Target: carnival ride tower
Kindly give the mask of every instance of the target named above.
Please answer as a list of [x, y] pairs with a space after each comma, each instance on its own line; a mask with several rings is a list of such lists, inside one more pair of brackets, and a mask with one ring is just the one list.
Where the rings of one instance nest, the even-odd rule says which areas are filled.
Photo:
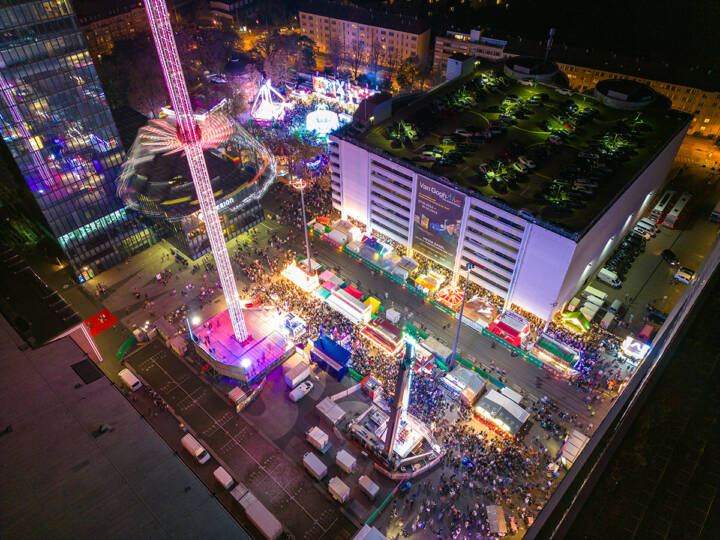
[[388, 460], [392, 462], [392, 455], [401, 425], [402, 421], [406, 414], [409, 401], [414, 361], [415, 359], [415, 345], [410, 341], [406, 341], [404, 354], [399, 366], [398, 374], [396, 379], [395, 392], [388, 422], [383, 453]]
[[165, 0], [144, 0], [153, 37], [162, 68], [171, 102], [177, 121], [178, 138], [182, 142], [201, 210], [203, 215], [210, 245], [217, 267], [235, 337], [241, 343], [249, 338], [243, 315], [236, 284], [228, 253], [208, 171], [203, 152], [201, 133], [193, 113], [188, 92], [173, 33]]

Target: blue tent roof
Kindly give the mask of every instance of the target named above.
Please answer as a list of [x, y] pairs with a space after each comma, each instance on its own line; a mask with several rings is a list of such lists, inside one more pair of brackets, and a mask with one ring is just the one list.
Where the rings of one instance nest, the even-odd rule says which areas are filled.
[[340, 364], [345, 366], [349, 361], [351, 356], [351, 352], [336, 343], [336, 342], [326, 336], [322, 336], [314, 342], [314, 346], [322, 351], [327, 355]]

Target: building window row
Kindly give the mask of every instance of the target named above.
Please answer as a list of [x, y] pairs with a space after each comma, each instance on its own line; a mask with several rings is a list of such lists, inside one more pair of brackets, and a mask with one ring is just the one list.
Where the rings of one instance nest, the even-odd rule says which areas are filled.
[[[476, 235], [482, 238], [483, 240], [507, 250], [513, 254], [517, 254], [518, 249], [495, 238], [487, 235], [477, 229], [474, 228], [468, 224], [467, 226], [467, 230]], [[494, 253], [499, 253], [495, 250], [493, 250], [486, 246], [473, 241], [472, 237], [466, 236], [466, 240], [472, 243], [476, 243], [482, 247]], [[500, 255], [506, 258], [510, 258], [506, 255]]]
[[373, 167], [377, 167], [385, 170], [394, 174], [411, 182], [413, 181], [412, 176], [401, 172], [393, 168], [375, 160], [371, 160], [371, 164]]
[[463, 251], [470, 253], [475, 257], [502, 270], [511, 274], [513, 273], [513, 269], [503, 265], [498, 262], [497, 261], [479, 253], [466, 245], [465, 244]]
[[373, 230], [374, 229], [379, 229], [381, 233], [385, 234], [391, 237], [393, 236], [397, 237], [394, 239], [402, 243], [407, 243], [408, 239], [407, 235], [397, 231], [388, 225], [378, 221], [371, 220]]
[[378, 208], [371, 208], [371, 215], [374, 219], [374, 217], [378, 217], [388, 222], [397, 227], [404, 232], [406, 236], [408, 232], [408, 225], [400, 223], [382, 213]]
[[[483, 286], [491, 291], [501, 295], [502, 296], [506, 295], [508, 291], [508, 286], [499, 284], [491, 280], [486, 277], [479, 274], [472, 269], [470, 273], [471, 278]], [[463, 257], [464, 262], [472, 262], [467, 259]]]
[[392, 207], [387, 206], [381, 203], [377, 200], [372, 200], [371, 205], [375, 206], [385, 211], [390, 213], [395, 216], [396, 216], [405, 221], [409, 221], [409, 216], [399, 213], [391, 207], [398, 208], [398, 206], [393, 204]]
[[[371, 184], [372, 186], [381, 190], [400, 199], [406, 201], [409, 205], [410, 201], [410, 198], [402, 194], [395, 191], [391, 190], [387, 187], [377, 182], [373, 181]], [[384, 198], [387, 200], [389, 200], [396, 204], [401, 204], [391, 199]]]
[[[479, 271], [482, 271], [491, 275], [492, 275], [492, 279], [497, 279], [506, 284], [510, 283], [509, 282], [509, 278], [492, 270], [477, 260], [472, 260], [475, 258], [467, 255], [468, 254], [463, 254], [462, 259], [466, 261], [470, 261], [471, 263], [475, 264]], [[488, 279], [487, 277], [484, 279]]]
[[487, 210], [479, 206], [471, 205], [471, 209], [477, 212], [485, 215], [491, 218], [507, 225], [521, 232], [524, 232], [524, 226], [518, 223]]
[[474, 222], [507, 238], [514, 241], [519, 243], [522, 238], [512, 234], [501, 228], [495, 226], [475, 216], [470, 215], [469, 220]]

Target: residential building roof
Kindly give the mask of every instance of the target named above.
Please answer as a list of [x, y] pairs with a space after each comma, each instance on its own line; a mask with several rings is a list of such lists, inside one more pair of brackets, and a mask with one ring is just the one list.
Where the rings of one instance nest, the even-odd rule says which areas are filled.
[[308, 2], [298, 11], [306, 13], [382, 28], [414, 34], [421, 34], [430, 29], [428, 25], [416, 18], [369, 9], [326, 2]]

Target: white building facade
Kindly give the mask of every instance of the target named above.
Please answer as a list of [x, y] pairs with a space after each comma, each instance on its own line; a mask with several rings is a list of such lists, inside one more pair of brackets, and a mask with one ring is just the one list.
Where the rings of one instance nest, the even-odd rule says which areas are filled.
[[[330, 163], [333, 206], [341, 212], [343, 218], [350, 217], [366, 224], [368, 232], [383, 235], [405, 246], [410, 253], [417, 251], [457, 274], [467, 262], [473, 263], [470, 280], [505, 300], [506, 307], [515, 304], [545, 320], [561, 309], [596, 271], [637, 220], [643, 217], [662, 188], [686, 130], [682, 129], [608, 206], [583, 233], [572, 233], [537, 219], [528, 213], [511, 208], [455, 185], [448, 179], [439, 178], [346, 137], [330, 137]], [[432, 193], [440, 193], [440, 205], [445, 207], [446, 192], [454, 193], [450, 197], [458, 206], [454, 240], [429, 253], [421, 235], [427, 236], [428, 219], [417, 204], [428, 205], [427, 186], [439, 186]], [[443, 227], [454, 220], [444, 219]]]

